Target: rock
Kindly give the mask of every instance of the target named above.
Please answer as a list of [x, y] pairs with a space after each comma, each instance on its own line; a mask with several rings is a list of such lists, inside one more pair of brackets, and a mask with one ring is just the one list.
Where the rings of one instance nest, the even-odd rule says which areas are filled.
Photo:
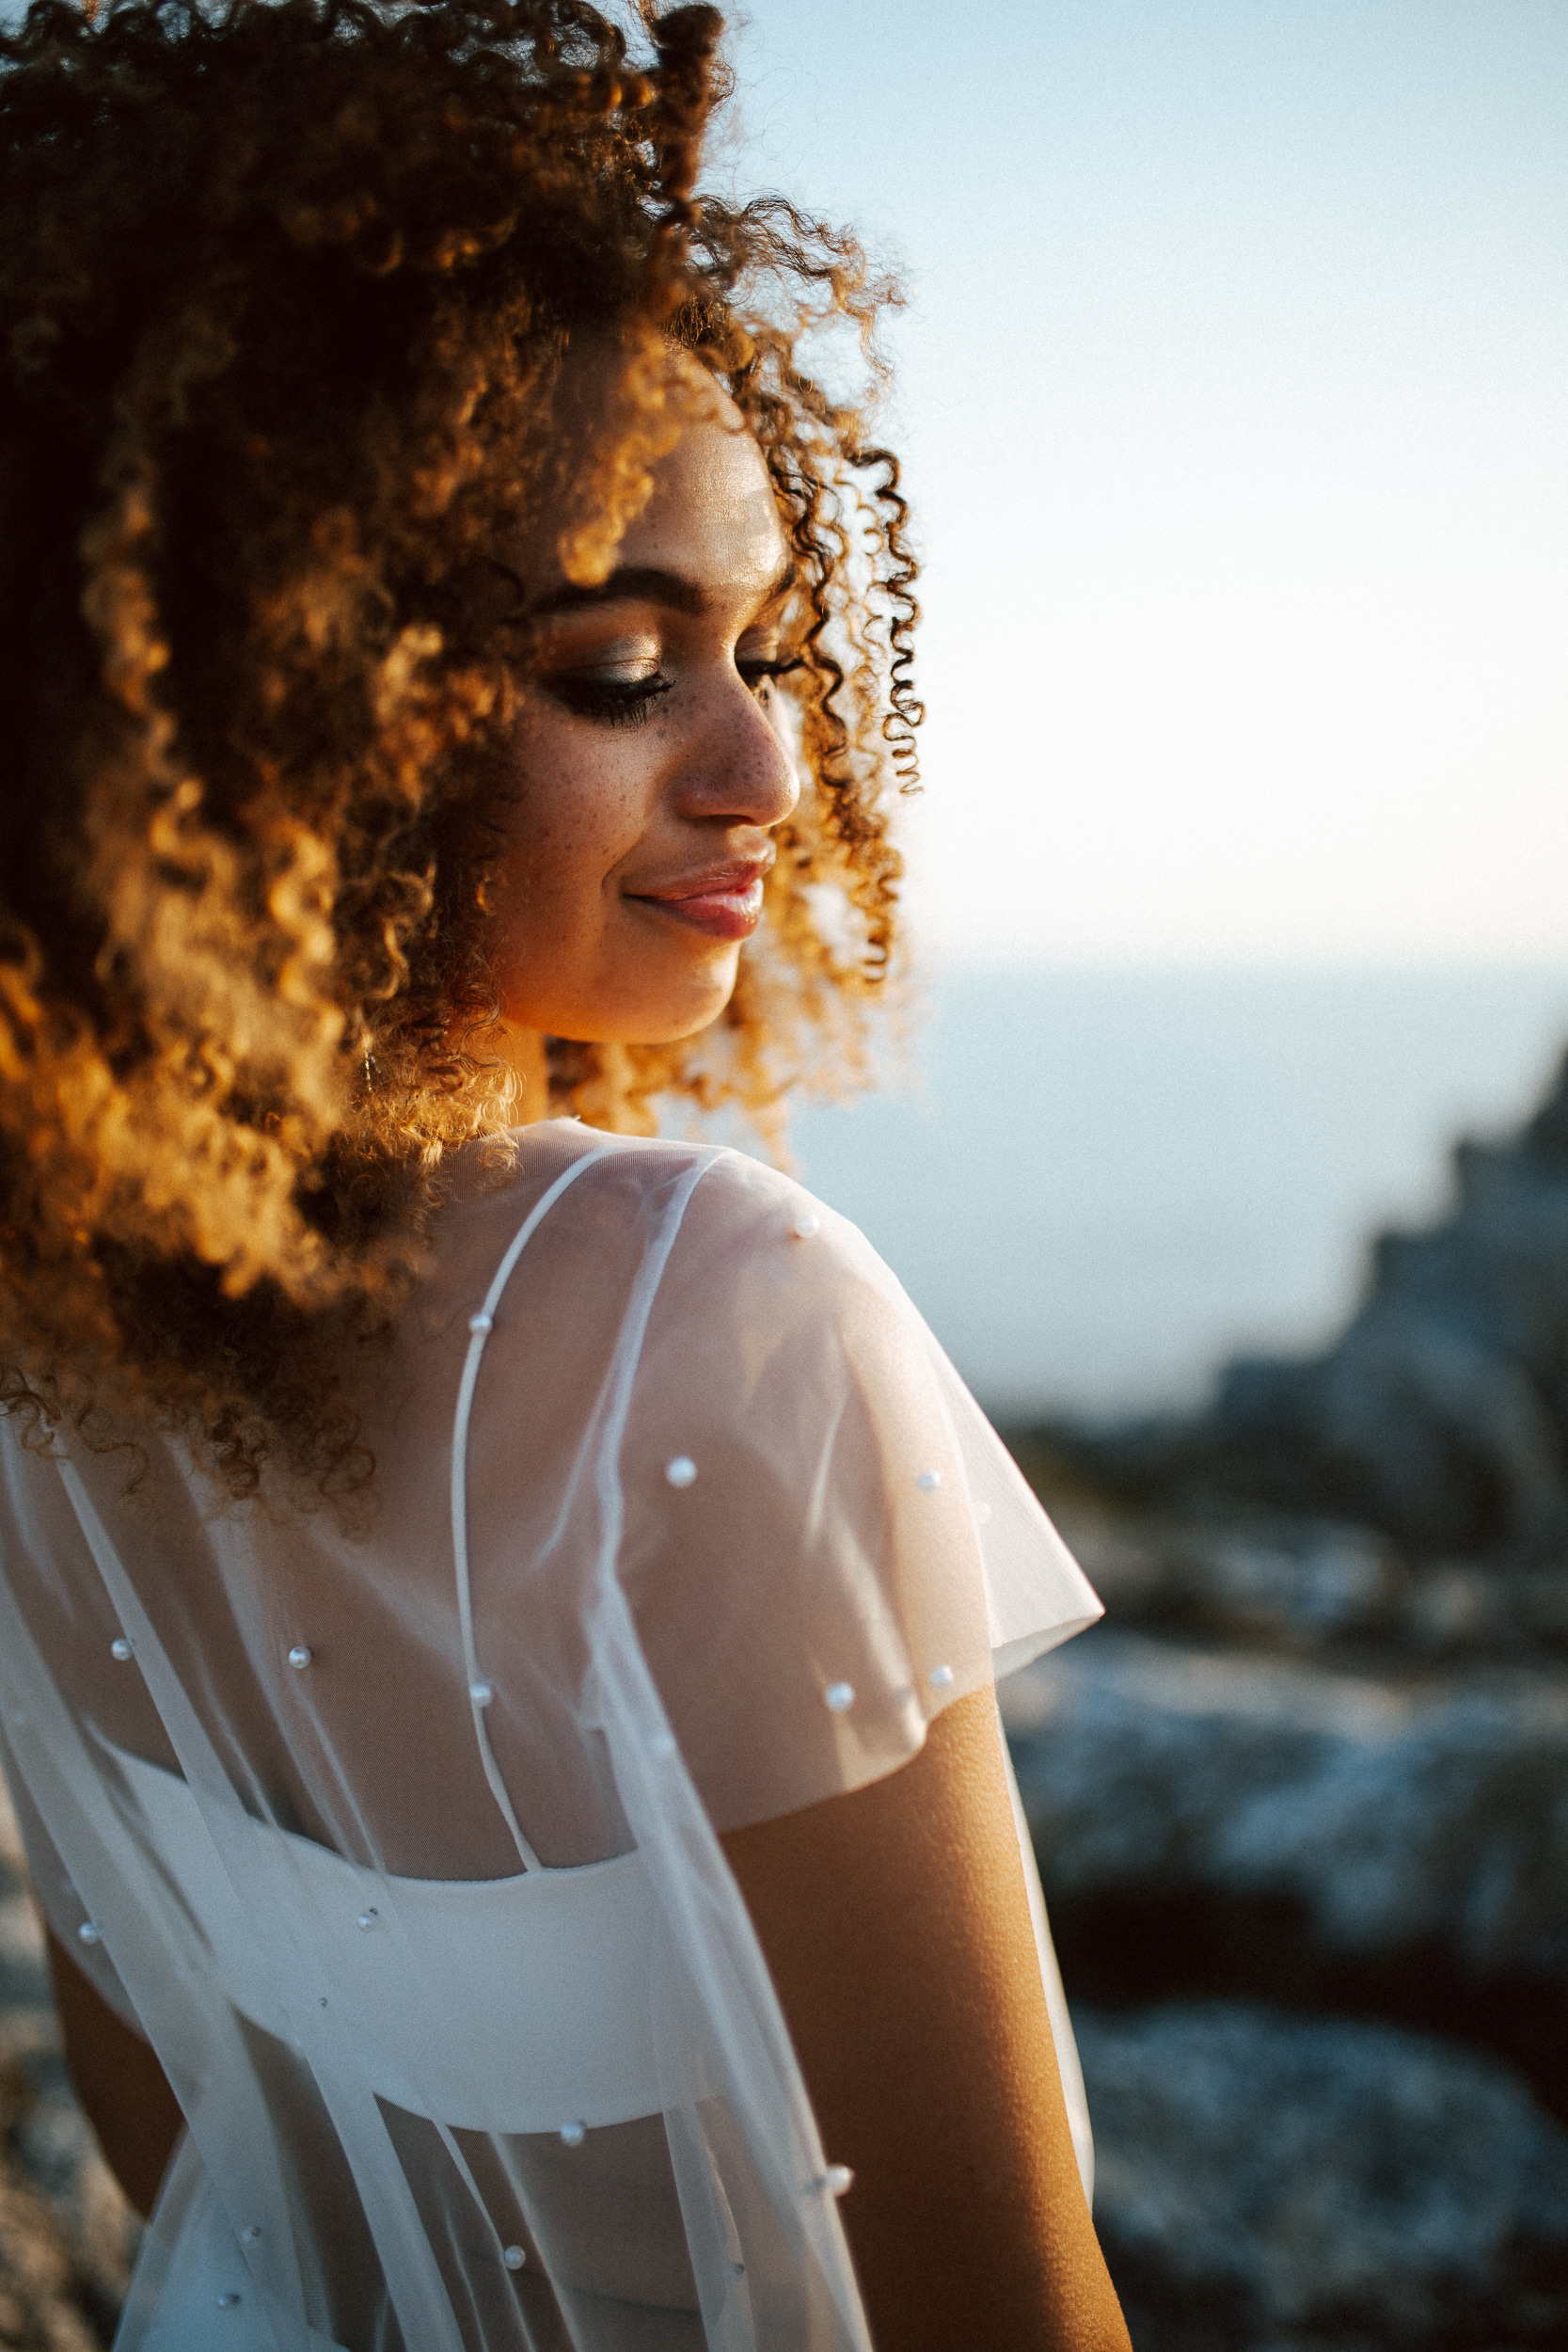
[[0, 2068], [0, 2343], [20, 2352], [98, 2352], [110, 2344], [125, 2280], [123, 2270], [106, 2280], [100, 2252], [84, 2245], [82, 2177], [95, 2156], [87, 2127], [63, 2083], [53, 2100], [41, 2096], [32, 2069], [11, 2064]]
[[1107, 1514], [1070, 1501], [1055, 1504], [1056, 1522], [1117, 1623], [1307, 1654], [1397, 1652], [1420, 1660], [1561, 1659], [1568, 1651], [1568, 1569], [1475, 1558], [1411, 1560], [1386, 1537], [1365, 1526], [1307, 1516], [1232, 1511], [1222, 1518], [1185, 1520], [1158, 1514]]
[[1514, 2352], [1568, 2342], [1568, 2131], [1540, 2111], [1519, 2081], [1495, 2060], [1387, 2026], [1290, 2017], [1255, 2003], [1173, 2003], [1120, 2018], [1080, 2010], [1074, 2018], [1097, 2138], [1096, 2217], [1138, 2352]]
[[1455, 1206], [1441, 1223], [1422, 1232], [1387, 1232], [1375, 1242], [1364, 1302], [1338, 1341], [1314, 1359], [1240, 1359], [1222, 1373], [1212, 1404], [1199, 1415], [1099, 1426], [1062, 1422], [1034, 1434], [1068, 1470], [1119, 1497], [1200, 1517], [1229, 1502], [1363, 1521], [1421, 1552], [1500, 1552], [1560, 1560], [1568, 1549], [1568, 1059], [1543, 1105], [1516, 1136], [1498, 1146], [1462, 1141], [1454, 1152]]
[[1070, 1504], [1054, 1512], [1058, 1526], [1116, 1623], [1215, 1635], [1235, 1642], [1314, 1653], [1338, 1643], [1380, 1640], [1409, 1641], [1416, 1630], [1418, 1580], [1402, 1555], [1384, 1538], [1365, 1527], [1280, 1515], [1196, 1523], [1145, 1515], [1134, 1521], [1075, 1510]]
[[1101, 1628], [1011, 1679], [1003, 1689], [1004, 1714], [1047, 1890], [1054, 1908], [1105, 1893], [1193, 1897], [1211, 1906], [1280, 1899], [1324, 1952], [1349, 1955], [1439, 1949], [1455, 1971], [1477, 1980], [1507, 1975], [1568, 1988], [1568, 1681], [1543, 1669], [1331, 1671], [1291, 1659], [1238, 1653]]
[[25, 2352], [95, 2352], [111, 2343], [140, 2235], [140, 2225], [109, 2172], [77, 2102], [63, 2060], [45, 1963], [40, 1923], [27, 1888], [20, 1837], [4, 1783], [0, 1780], [0, 2344]]
[[1544, 1104], [1513, 1140], [1458, 1147], [1452, 1211], [1429, 1232], [1382, 1236], [1357, 1314], [1320, 1356], [1233, 1362], [1201, 1414], [1107, 1426], [1063, 1422], [1022, 1435], [1015, 1448], [1107, 1602], [1111, 1621], [1003, 1686], [1003, 1707], [1076, 2017], [1099, 2152], [1097, 2215], [1141, 2352], [1513, 2352], [1568, 2342], [1568, 1059]]

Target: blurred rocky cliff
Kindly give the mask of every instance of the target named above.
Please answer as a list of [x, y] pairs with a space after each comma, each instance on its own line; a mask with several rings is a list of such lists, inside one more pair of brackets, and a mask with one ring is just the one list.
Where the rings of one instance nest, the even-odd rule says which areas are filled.
[[1097, 2213], [1140, 2352], [1505, 2352], [1568, 2344], [1568, 1065], [1540, 1109], [1513, 1140], [1457, 1148], [1453, 1209], [1431, 1231], [1379, 1239], [1363, 1303], [1335, 1344], [1311, 1360], [1236, 1362], [1195, 1417], [1016, 1432], [1013, 1445], [1107, 1602], [1106, 1623], [1006, 1686], [1003, 1702], [1082, 2041], [1101, 2161]]
[[64, 2063], [52, 2002], [40, 1917], [28, 1891], [20, 1836], [4, 1784], [0, 1781], [0, 2344], [18, 2352], [99, 2352], [112, 2341], [141, 2229], [110, 2174], [74, 2097]]
[[1364, 1301], [1345, 1330], [1326, 1352], [1307, 1359], [1242, 1359], [1224, 1371], [1212, 1405], [1197, 1415], [1093, 1427], [1062, 1424], [1043, 1434], [1064, 1467], [1111, 1496], [1204, 1516], [1228, 1504], [1331, 1515], [1382, 1531], [1419, 1559], [1453, 1553], [1558, 1561], [1568, 1544], [1568, 1057], [1543, 1104], [1517, 1135], [1499, 1145], [1463, 1140], [1453, 1152], [1454, 1206], [1442, 1221], [1424, 1232], [1387, 1232], [1375, 1241]]

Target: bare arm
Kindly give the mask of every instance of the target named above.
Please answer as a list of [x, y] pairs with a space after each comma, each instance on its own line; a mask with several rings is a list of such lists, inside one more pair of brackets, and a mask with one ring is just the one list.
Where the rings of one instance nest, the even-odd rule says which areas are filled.
[[856, 2177], [842, 2209], [874, 2341], [885, 2352], [950, 2352], [960, 2344], [1007, 2346], [1010, 2352], [1129, 2352], [1129, 2340], [1080, 2185], [1050, 2029], [1009, 1799], [994, 1697], [988, 1689], [957, 1702], [937, 1718], [916, 1759], [867, 1788], [722, 1838], [778, 1990], [831, 2161], [849, 2164]]
[[47, 1935], [47, 1954], [67, 2060], [76, 2090], [109, 2166], [130, 2202], [144, 2217], [149, 2217], [182, 2122], [178, 2104], [152, 2049], [110, 2007], [51, 1930]]

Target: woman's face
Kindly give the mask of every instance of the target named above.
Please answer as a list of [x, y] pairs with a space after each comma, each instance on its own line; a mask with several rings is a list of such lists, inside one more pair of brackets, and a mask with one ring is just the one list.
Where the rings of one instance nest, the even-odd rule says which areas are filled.
[[531, 574], [531, 636], [517, 725], [510, 745], [505, 845], [492, 898], [496, 920], [494, 961], [505, 1019], [516, 1027], [585, 1041], [665, 1042], [696, 1033], [721, 1012], [734, 987], [740, 946], [760, 922], [763, 880], [775, 856], [770, 832], [790, 814], [800, 791], [770, 683], [780, 665], [779, 622], [789, 576], [787, 550], [760, 450], [726, 398], [716, 390], [655, 472], [655, 495], [621, 542], [614, 571], [601, 588], [574, 588], [559, 571]]

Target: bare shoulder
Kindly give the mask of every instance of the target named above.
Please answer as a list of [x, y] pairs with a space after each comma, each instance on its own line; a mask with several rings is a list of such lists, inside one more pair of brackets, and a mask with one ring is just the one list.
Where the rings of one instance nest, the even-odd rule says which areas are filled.
[[656, 1247], [668, 1258], [667, 1281], [743, 1278], [799, 1300], [823, 1292], [864, 1289], [901, 1301], [899, 1285], [857, 1227], [816, 1198], [793, 1176], [736, 1150], [677, 1138], [630, 1136], [595, 1131], [574, 1120], [553, 1120], [453, 1155], [437, 1232], [438, 1253], [449, 1259], [497, 1259], [536, 1212], [547, 1217], [551, 1247], [597, 1246], [600, 1233], [611, 1221], [626, 1238], [629, 1255]]
[[705, 1289], [710, 1298], [726, 1297], [753, 1331], [763, 1323], [798, 1331], [807, 1324], [830, 1325], [845, 1337], [907, 1325], [916, 1313], [897, 1279], [859, 1229], [790, 1175], [734, 1150], [707, 1156], [684, 1207], [678, 1239], [663, 1279], [672, 1299]]

